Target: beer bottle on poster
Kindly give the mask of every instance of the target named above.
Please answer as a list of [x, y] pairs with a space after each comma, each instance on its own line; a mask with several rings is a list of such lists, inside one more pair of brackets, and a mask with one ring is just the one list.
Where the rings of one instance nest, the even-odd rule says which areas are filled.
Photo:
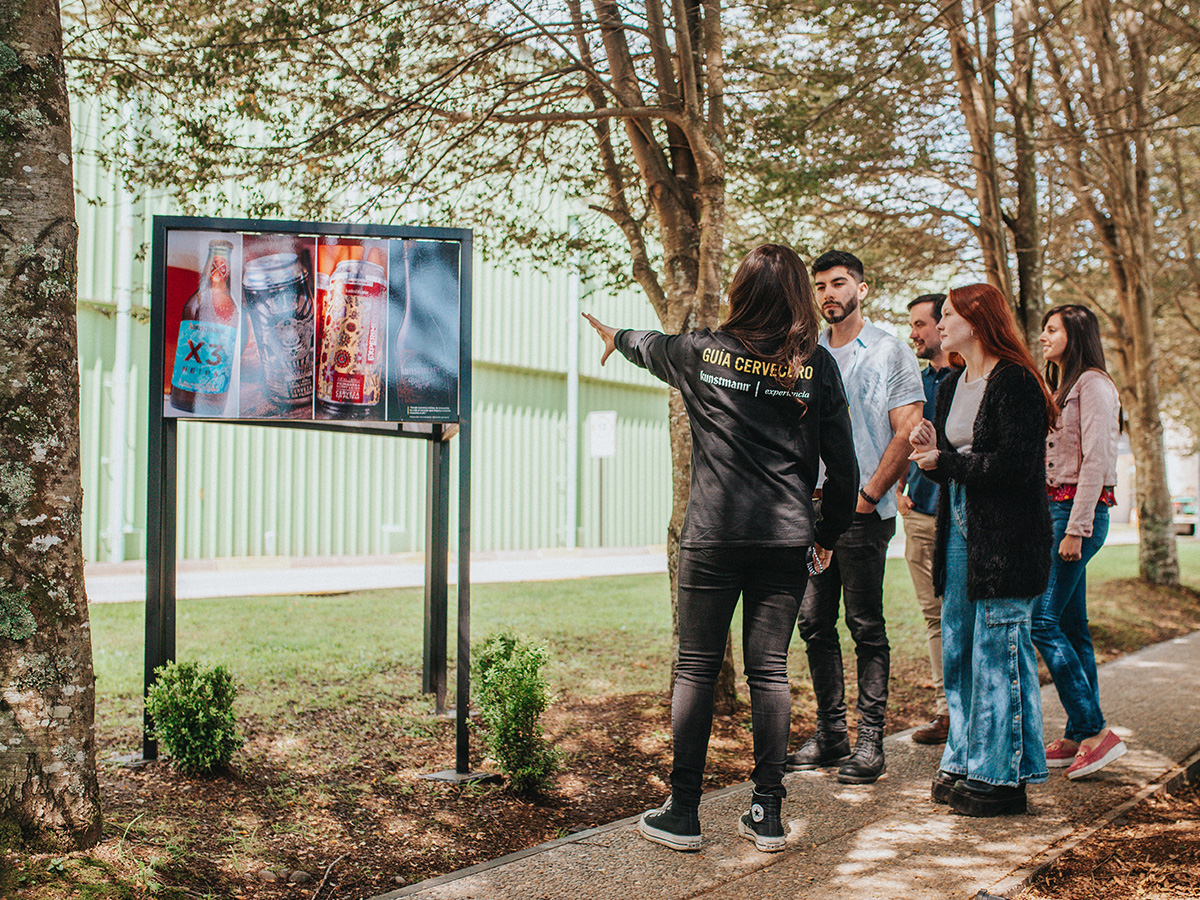
[[[409, 240], [404, 243], [404, 255], [406, 294], [402, 324], [398, 330], [395, 343], [395, 371], [396, 399], [404, 408], [409, 418], [437, 420], [451, 413], [454, 398], [456, 359], [453, 339], [456, 329], [457, 306], [440, 303], [426, 290], [416, 289], [421, 276], [414, 280], [415, 268], [418, 272], [431, 264]], [[418, 256], [415, 267], [413, 256]]]
[[171, 405], [183, 412], [209, 416], [221, 416], [226, 408], [233, 367], [239, 310], [230, 289], [230, 262], [233, 246], [228, 240], [214, 240], [209, 243], [208, 255], [196, 293], [185, 303], [182, 311], [174, 364], [170, 397]]

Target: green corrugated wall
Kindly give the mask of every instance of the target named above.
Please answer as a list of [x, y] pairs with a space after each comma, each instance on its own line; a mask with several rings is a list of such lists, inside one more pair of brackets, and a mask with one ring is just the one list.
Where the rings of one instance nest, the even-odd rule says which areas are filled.
[[[666, 390], [650, 376], [618, 358], [599, 368], [599, 343], [585, 322], [567, 322], [569, 280], [565, 270], [542, 274], [529, 267], [494, 267], [476, 258], [473, 291], [473, 394], [472, 543], [476, 551], [561, 547], [567, 545], [567, 342], [572, 331], [580, 337], [577, 546], [628, 546], [663, 543], [671, 504]], [[179, 428], [178, 557], [189, 558], [272, 555], [299, 556], [371, 555], [421, 550], [424, 539], [426, 446], [421, 440], [182, 421]], [[85, 558], [106, 561], [113, 553], [108, 526], [114, 467], [124, 463], [126, 523], [116, 553], [125, 559], [143, 556], [146, 503], [148, 328], [148, 245], [152, 214], [174, 212], [162, 196], [134, 202], [134, 241], [140, 255], [134, 266], [132, 348], [127, 380], [128, 415], [123, 454], [112, 451], [118, 211], [115, 177], [95, 163], [95, 149], [105, 136], [94, 107], [75, 106], [77, 205], [79, 228], [79, 318]], [[584, 296], [582, 308], [618, 325], [643, 328], [657, 327], [651, 310], [638, 291]], [[617, 457], [600, 461], [587, 457], [586, 416], [592, 410], [618, 411]], [[232, 204], [217, 214], [239, 215]]]

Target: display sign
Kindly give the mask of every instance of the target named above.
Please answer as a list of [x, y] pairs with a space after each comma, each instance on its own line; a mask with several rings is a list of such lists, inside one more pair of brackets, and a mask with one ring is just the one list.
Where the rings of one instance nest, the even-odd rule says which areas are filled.
[[616, 411], [592, 411], [587, 417], [588, 449], [590, 458], [611, 458], [616, 456], [616, 439], [618, 415]]
[[162, 416], [216, 419], [458, 423], [459, 389], [465, 359], [461, 347], [464, 288], [464, 244], [469, 254], [469, 231], [171, 217], [155, 234], [155, 255], [165, 263], [151, 295], [161, 330], [155, 342], [163, 360]]

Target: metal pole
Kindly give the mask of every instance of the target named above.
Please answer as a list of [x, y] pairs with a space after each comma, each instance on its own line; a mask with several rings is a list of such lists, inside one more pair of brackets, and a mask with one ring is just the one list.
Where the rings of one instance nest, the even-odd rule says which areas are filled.
[[598, 546], [604, 547], [604, 478], [605, 458], [598, 458], [598, 515], [599, 519], [598, 532]]
[[[579, 417], [579, 335], [581, 315], [580, 300], [580, 255], [577, 251], [572, 256], [568, 277], [567, 366], [566, 460], [564, 547], [571, 549], [577, 547], [578, 517]], [[572, 239], [577, 238], [579, 233], [578, 219], [572, 215], [568, 221], [568, 230]]]
[[[151, 428], [148, 491], [144, 696], [155, 682], [155, 670], [175, 658], [176, 558], [177, 421], [164, 418], [158, 408], [159, 428]], [[143, 758], [147, 760], [157, 759], [157, 742], [153, 737], [153, 724], [148, 712], [144, 711], [143, 728]]]
[[[165, 313], [161, 304], [152, 304], [149, 409], [149, 444], [147, 512], [146, 604], [144, 672], [144, 690], [148, 692], [155, 679], [155, 670], [175, 657], [177, 432], [178, 421], [163, 416], [164, 353], [163, 340]], [[164, 283], [166, 270], [164, 230], [156, 221], [151, 284], [160, 286]], [[157, 759], [157, 742], [152, 738], [153, 724], [147, 712], [143, 714], [143, 759]]]
[[444, 714], [447, 689], [447, 654], [448, 584], [450, 461], [449, 443], [444, 438], [444, 426], [437, 425], [427, 447], [427, 495], [424, 648], [422, 691], [436, 695], [436, 713]]
[[457, 560], [458, 564], [457, 597], [458, 626], [457, 632], [456, 751], [456, 771], [461, 777], [470, 774], [469, 737], [468, 722], [470, 702], [470, 616], [471, 526], [471, 424], [472, 402], [471, 353], [471, 294], [473, 253], [472, 242], [470, 237], [462, 243], [460, 325], [460, 357], [459, 494]]
[[[118, 190], [118, 238], [115, 293], [116, 309], [114, 359], [111, 382], [113, 418], [109, 440], [108, 460], [110, 475], [110, 492], [108, 510], [108, 556], [111, 563], [125, 560], [126, 474], [130, 453], [127, 439], [128, 403], [128, 373], [131, 357], [130, 342], [134, 253], [133, 246], [134, 219], [132, 197], [128, 188], [122, 180]], [[128, 151], [132, 111], [131, 104], [123, 105], [123, 137]]]

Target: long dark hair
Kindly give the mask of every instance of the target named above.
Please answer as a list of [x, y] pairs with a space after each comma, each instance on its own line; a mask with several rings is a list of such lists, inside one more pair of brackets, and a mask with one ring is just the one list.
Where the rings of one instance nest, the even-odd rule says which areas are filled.
[[753, 353], [780, 366], [787, 374], [779, 379], [788, 389], [794, 386], [801, 368], [816, 348], [820, 328], [811, 281], [804, 263], [793, 249], [778, 244], [764, 244], [750, 251], [737, 267], [729, 287], [729, 314], [718, 328], [737, 338]]
[[1089, 369], [1096, 369], [1108, 375], [1097, 316], [1090, 310], [1077, 304], [1067, 304], [1054, 307], [1047, 311], [1042, 320], [1043, 330], [1052, 316], [1058, 315], [1068, 339], [1060, 362], [1054, 363], [1047, 361], [1045, 365], [1045, 378], [1060, 409], [1067, 396], [1082, 374]]
[[[1019, 334], [1008, 303], [1000, 290], [990, 284], [976, 283], [948, 290], [946, 302], [967, 321], [986, 353], [1008, 363], [1017, 365], [1032, 374], [1041, 390], [1047, 410], [1048, 421], [1051, 426], [1057, 421], [1058, 408], [1045, 383], [1031, 354]], [[958, 353], [951, 353], [951, 363], [965, 366], [965, 362]]]

